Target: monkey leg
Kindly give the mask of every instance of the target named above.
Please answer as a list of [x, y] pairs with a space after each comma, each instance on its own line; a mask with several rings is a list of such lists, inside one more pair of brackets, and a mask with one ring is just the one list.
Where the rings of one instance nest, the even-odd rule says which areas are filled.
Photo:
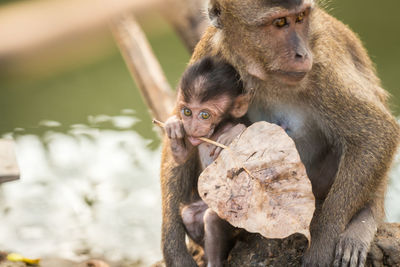
[[217, 214], [213, 211], [211, 209], [207, 209], [204, 216], [205, 234], [205, 243], [204, 248], [208, 263], [207, 267], [222, 267], [225, 260], [227, 259], [228, 255], [234, 244], [234, 232], [235, 228], [226, 221], [219, 218]]
[[337, 267], [360, 267], [364, 266], [370, 246], [376, 232], [377, 226], [373, 215], [370, 206], [368, 205], [354, 216], [344, 232], [339, 236], [339, 240], [336, 246], [334, 265], [332, 266]]
[[184, 207], [183, 208], [181, 213], [183, 222], [185, 226], [188, 236], [199, 245], [204, 246], [204, 219], [205, 213], [208, 208], [207, 204], [204, 201], [200, 200]]

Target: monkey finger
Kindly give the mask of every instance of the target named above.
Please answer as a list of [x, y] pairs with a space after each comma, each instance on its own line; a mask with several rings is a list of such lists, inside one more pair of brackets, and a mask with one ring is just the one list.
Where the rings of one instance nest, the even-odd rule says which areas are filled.
[[176, 133], [175, 127], [172, 127], [171, 130], [171, 139], [176, 139], [177, 138]]
[[367, 257], [368, 250], [366, 249], [364, 249], [360, 251], [359, 259], [358, 263], [358, 267], [364, 267], [365, 265], [365, 264]]
[[180, 139], [184, 138], [185, 133], [184, 132], [183, 127], [181, 125], [177, 125], [179, 126], [175, 129], [175, 132], [176, 138]]
[[349, 265], [351, 255], [352, 251], [352, 250], [351, 246], [345, 245], [344, 252], [343, 250], [343, 255], [341, 259], [341, 267], [348, 267]]
[[335, 254], [335, 258], [333, 263], [333, 267], [340, 267], [341, 260], [343, 253], [342, 247], [339, 242], [339, 244], [337, 246]]
[[185, 134], [185, 131], [184, 126], [182, 121], [179, 121], [180, 129], [181, 137], [179, 138], [184, 138]]
[[179, 139], [183, 139], [184, 135], [181, 131], [177, 131], [176, 133], [175, 131], [176, 138]]
[[356, 248], [354, 248], [351, 254], [350, 265], [350, 267], [357, 267], [358, 262], [359, 258], [359, 250]]
[[212, 156], [213, 156], [213, 160], [214, 160], [218, 157], [222, 150], [222, 148], [220, 147], [216, 147], [216, 148]]
[[171, 128], [171, 132], [172, 138], [178, 138], [177, 135], [178, 130], [179, 132], [178, 127], [179, 127], [178, 123], [174, 122], [171, 126], [172, 130]]
[[209, 155], [211, 156], [209, 157], [213, 157], [213, 155], [214, 155], [217, 148], [217, 146], [214, 146], [211, 150]]
[[339, 239], [339, 240], [336, 246], [335, 254], [335, 258], [333, 263], [333, 267], [340, 267], [341, 265], [341, 259], [342, 261], [344, 251], [343, 248], [344, 247], [343, 240]]
[[171, 139], [172, 138], [171, 135], [171, 130], [172, 132], [171, 127], [168, 126], [170, 125], [166, 125], [165, 127], [165, 131], [169, 139], [170, 138]]

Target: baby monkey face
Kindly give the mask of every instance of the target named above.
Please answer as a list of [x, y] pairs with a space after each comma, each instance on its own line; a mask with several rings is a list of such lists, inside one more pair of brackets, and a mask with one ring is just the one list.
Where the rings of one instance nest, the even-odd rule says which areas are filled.
[[202, 102], [196, 99], [186, 102], [181, 100], [179, 104], [180, 110], [180, 115], [186, 135], [189, 141], [195, 146], [199, 145], [202, 141], [196, 138], [202, 137], [211, 138], [216, 127], [222, 120], [228, 116], [230, 107], [232, 106], [233, 101], [230, 96], [222, 95], [206, 101]]

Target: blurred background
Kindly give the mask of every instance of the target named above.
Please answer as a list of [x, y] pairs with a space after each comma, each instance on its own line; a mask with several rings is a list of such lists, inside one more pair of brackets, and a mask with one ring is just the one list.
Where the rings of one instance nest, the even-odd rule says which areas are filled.
[[[65, 13], [70, 20], [77, 6], [85, 2], [92, 2], [96, 14], [102, 14], [96, 5], [103, 1], [68, 1], [72, 7], [55, 11], [47, 7], [49, 0], [11, 1], [1, 0], [0, 8], [0, 133], [3, 138], [13, 138], [17, 145], [17, 158], [21, 172], [21, 179], [0, 185], [0, 250], [18, 252], [31, 257], [58, 257], [79, 261], [92, 257], [98, 257], [117, 262], [126, 261], [135, 262], [137, 266], [146, 266], [161, 258], [160, 245], [161, 212], [159, 180], [160, 148], [159, 133], [151, 123], [151, 116], [120, 54], [107, 22], [124, 10], [137, 9], [136, 17], [147, 37], [171, 87], [175, 87], [190, 57], [190, 53], [164, 16], [154, 8], [143, 8], [128, 1], [121, 1], [121, 5], [108, 8], [107, 17], [80, 24], [66, 35], [41, 42], [29, 41], [39, 37], [45, 32], [64, 30], [57, 27], [76, 22], [63, 19]], [[347, 24], [360, 36], [376, 66], [384, 86], [391, 94], [391, 108], [397, 117], [400, 113], [400, 25], [398, 21], [399, 0], [388, 0], [379, 4], [372, 0], [333, 0], [323, 6], [332, 14]], [[400, 168], [397, 159], [392, 171], [386, 205], [388, 221], [400, 221], [400, 182], [399, 178]], [[38, 14], [32, 17], [23, 16], [22, 11], [27, 11], [38, 7], [48, 20], [43, 31], [32, 32], [30, 26], [43, 20]], [[8, 23], [17, 17], [13, 28]]]

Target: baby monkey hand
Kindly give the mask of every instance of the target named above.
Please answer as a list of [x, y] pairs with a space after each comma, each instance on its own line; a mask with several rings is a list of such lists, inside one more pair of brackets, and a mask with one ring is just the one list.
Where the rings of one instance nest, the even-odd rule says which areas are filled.
[[177, 163], [180, 164], [184, 163], [187, 159], [189, 154], [188, 144], [185, 143], [185, 132], [182, 121], [176, 116], [170, 116], [165, 123], [165, 130], [170, 141], [170, 147], [174, 158]]
[[171, 139], [183, 139], [185, 135], [185, 133], [182, 120], [180, 120], [176, 115], [169, 117], [165, 123], [165, 130], [170, 140]]
[[[217, 138], [216, 142], [227, 146], [230, 145], [233, 140], [247, 128], [244, 124], [238, 124], [234, 126], [226, 129], [224, 129], [223, 133]], [[220, 147], [215, 146], [215, 148], [210, 152], [210, 156], [212, 156], [214, 160], [217, 158], [222, 150], [222, 148]]]

